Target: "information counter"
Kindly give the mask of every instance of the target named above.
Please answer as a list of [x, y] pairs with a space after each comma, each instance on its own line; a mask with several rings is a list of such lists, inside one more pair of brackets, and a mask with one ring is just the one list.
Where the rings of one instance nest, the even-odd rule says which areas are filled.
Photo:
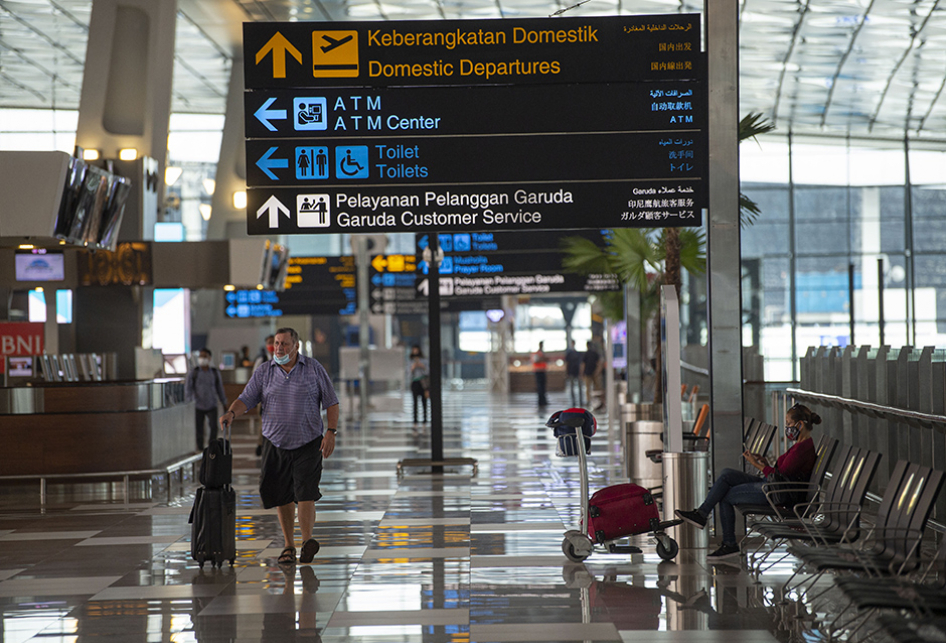
[[193, 402], [184, 402], [184, 379], [156, 379], [144, 381], [114, 382], [43, 383], [15, 388], [0, 388], [0, 471], [5, 475], [40, 475], [105, 472], [123, 470], [152, 469], [195, 451], [194, 425], [195, 419]]

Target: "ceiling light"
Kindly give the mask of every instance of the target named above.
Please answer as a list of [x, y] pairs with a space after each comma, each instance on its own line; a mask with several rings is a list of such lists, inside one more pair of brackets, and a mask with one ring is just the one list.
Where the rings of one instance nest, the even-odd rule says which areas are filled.
[[215, 190], [215, 180], [210, 178], [205, 178], [202, 182], [203, 187], [205, 191], [208, 195], [213, 195]]
[[201, 216], [204, 221], [208, 221], [211, 217], [212, 211], [212, 206], [209, 204], [200, 204], [198, 207]]
[[233, 194], [233, 207], [236, 209], [245, 209], [247, 205], [247, 195], [245, 191], [235, 191]]
[[82, 156], [83, 160], [90, 161], [97, 161], [100, 157], [100, 151], [96, 149], [83, 149]]
[[124, 148], [119, 151], [119, 159], [123, 161], [135, 161], [138, 157], [138, 152], [136, 148]]
[[24, 250], [31, 250], [35, 248], [36, 247], [32, 244], [20, 244], [17, 249]]
[[223, 287], [224, 291], [231, 292], [236, 290], [235, 286], [233, 285], [228, 284]]
[[183, 168], [174, 166], [167, 166], [165, 172], [165, 185], [170, 186], [174, 185], [181, 176], [183, 172]]

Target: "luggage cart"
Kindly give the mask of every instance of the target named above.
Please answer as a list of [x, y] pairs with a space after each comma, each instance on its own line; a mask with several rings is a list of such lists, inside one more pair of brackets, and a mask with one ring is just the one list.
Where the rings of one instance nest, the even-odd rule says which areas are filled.
[[[595, 432], [596, 422], [592, 414], [584, 409], [574, 408], [554, 413], [546, 424], [553, 429], [558, 440], [558, 454], [567, 457], [578, 455], [580, 479], [580, 517], [579, 528], [566, 530], [562, 544], [562, 551], [569, 560], [576, 562], [583, 561], [596, 551], [600, 553], [642, 553], [639, 547], [618, 542], [630, 536], [651, 532], [656, 541], [656, 552], [661, 559], [667, 561], [674, 559], [679, 550], [678, 543], [664, 530], [682, 523], [679, 519], [660, 521], [655, 501], [647, 489], [633, 485], [616, 485], [599, 490], [594, 497], [619, 488], [635, 488], [640, 490], [639, 495], [650, 516], [644, 528], [625, 530], [610, 537], [593, 528], [597, 507], [592, 507], [592, 499], [589, 495], [589, 478], [587, 464], [587, 452], [590, 448], [590, 438]], [[635, 506], [627, 504], [628, 514], [639, 511]]]

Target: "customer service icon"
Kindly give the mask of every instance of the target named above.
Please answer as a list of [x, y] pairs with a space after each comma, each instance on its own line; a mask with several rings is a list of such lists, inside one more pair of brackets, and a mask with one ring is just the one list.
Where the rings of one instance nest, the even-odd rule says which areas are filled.
[[329, 194], [299, 194], [296, 198], [296, 206], [297, 224], [300, 228], [323, 227], [328, 227], [331, 222], [331, 203]]

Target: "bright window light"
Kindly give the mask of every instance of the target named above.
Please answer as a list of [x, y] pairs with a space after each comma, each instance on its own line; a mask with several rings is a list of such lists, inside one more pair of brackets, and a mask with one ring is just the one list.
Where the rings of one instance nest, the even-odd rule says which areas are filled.
[[162, 350], [163, 354], [185, 354], [189, 352], [190, 321], [189, 304], [189, 291], [185, 289], [155, 289], [153, 296], [154, 305], [153, 320], [153, 332], [152, 347]]
[[[30, 322], [46, 322], [46, 305], [45, 294], [42, 288], [37, 288], [28, 292], [28, 313]], [[56, 290], [57, 323], [62, 324], [69, 324], [73, 322], [73, 295], [72, 290]]]

